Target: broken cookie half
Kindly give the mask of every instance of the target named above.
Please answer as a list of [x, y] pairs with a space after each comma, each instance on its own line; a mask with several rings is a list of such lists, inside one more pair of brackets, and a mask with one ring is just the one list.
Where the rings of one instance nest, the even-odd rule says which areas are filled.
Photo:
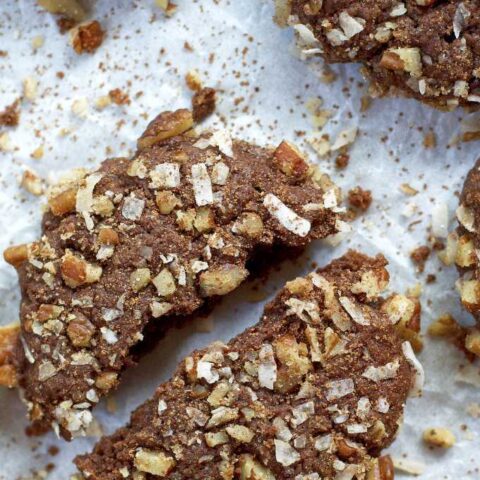
[[6, 249], [4, 256], [18, 271], [22, 292], [21, 313], [21, 334], [16, 351], [17, 376], [32, 419], [40, 427], [51, 426], [65, 438], [85, 434], [92, 423], [91, 410], [102, 396], [117, 385], [120, 373], [132, 362], [132, 347], [142, 342], [144, 329], [149, 324], [168, 323], [166, 317], [191, 315], [209, 300], [230, 293], [249, 276], [247, 263], [256, 255], [279, 249], [301, 249], [314, 240], [338, 233], [344, 226], [339, 189], [315, 167], [309, 165], [296, 149], [285, 141], [276, 149], [261, 148], [232, 139], [226, 131], [197, 134], [193, 129], [192, 113], [187, 110], [161, 113], [148, 127], [138, 141], [138, 150], [133, 159], [119, 158], [106, 160], [97, 171], [76, 170], [51, 189], [43, 222], [43, 235], [39, 241]]
[[[450, 233], [447, 239], [447, 243], [442, 259], [447, 264], [456, 264], [460, 277], [456, 285], [460, 295], [462, 304], [473, 316], [480, 326], [480, 266], [479, 261], [480, 237], [480, 159], [467, 175], [460, 199], [460, 204], [456, 212], [459, 225], [456, 232]], [[472, 354], [480, 356], [480, 327], [470, 329], [464, 329], [465, 349]]]
[[301, 48], [305, 56], [320, 54], [328, 62], [335, 63], [360, 62], [364, 65], [363, 72], [372, 82], [372, 93], [377, 96], [392, 93], [399, 93], [419, 100], [441, 109], [450, 110], [458, 106], [477, 106], [480, 102], [480, 60], [478, 46], [480, 39], [477, 20], [480, 14], [480, 4], [474, 0], [461, 1], [413, 0], [406, 2], [391, 0], [324, 1], [320, 0], [276, 0], [277, 11], [276, 20], [281, 25], [292, 24], [297, 31]]
[[389, 278], [384, 257], [370, 258], [354, 251], [305, 277], [291, 281], [266, 308], [260, 322], [226, 344], [216, 343], [203, 350], [195, 351], [180, 364], [171, 380], [158, 388], [154, 396], [134, 412], [129, 425], [100, 440], [92, 453], [78, 457], [75, 462], [84, 477], [92, 480], [143, 479], [150, 478], [232, 480], [308, 480], [393, 479], [393, 467], [388, 457], [378, 458], [395, 437], [402, 420], [404, 406], [409, 394], [420, 394], [423, 382], [423, 372], [409, 342], [402, 342], [394, 328], [399, 319], [384, 312], [381, 292], [387, 287]]

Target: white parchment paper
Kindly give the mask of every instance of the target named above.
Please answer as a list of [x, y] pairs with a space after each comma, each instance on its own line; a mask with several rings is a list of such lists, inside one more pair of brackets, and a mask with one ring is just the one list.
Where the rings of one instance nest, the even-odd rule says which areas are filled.
[[[368, 213], [354, 223], [354, 232], [337, 249], [317, 244], [297, 263], [283, 265], [263, 289], [270, 297], [289, 277], [308, 272], [313, 259], [322, 265], [352, 246], [369, 253], [382, 252], [390, 260], [391, 288], [400, 291], [424, 281], [427, 273], [436, 274], [437, 281], [423, 287], [423, 327], [446, 311], [466, 322], [471, 320], [461, 312], [454, 286], [456, 271], [445, 267], [433, 256], [427, 264], [425, 275], [418, 276], [408, 256], [412, 249], [427, 242], [433, 209], [448, 205], [451, 223], [463, 177], [475, 160], [479, 143], [450, 144], [456, 136], [479, 120], [467, 112], [441, 113], [405, 99], [376, 100], [368, 111], [360, 114], [360, 99], [367, 91], [355, 65], [333, 67], [339, 79], [331, 84], [321, 83], [322, 60], [301, 61], [292, 54], [293, 31], [280, 29], [272, 23], [273, 2], [258, 0], [180, 0], [177, 14], [167, 19], [151, 0], [101, 0], [91, 4], [93, 17], [101, 21], [107, 32], [106, 41], [94, 55], [77, 56], [58, 31], [54, 18], [37, 7], [34, 0], [1, 0], [0, 5], [0, 49], [8, 54], [0, 57], [0, 110], [22, 94], [22, 81], [29, 76], [38, 80], [38, 98], [21, 103], [21, 121], [19, 127], [7, 129], [13, 151], [0, 152], [0, 250], [11, 244], [34, 240], [39, 234], [42, 198], [32, 196], [19, 187], [18, 180], [25, 168], [32, 168], [43, 178], [52, 180], [64, 171], [77, 166], [95, 166], [107, 156], [129, 156], [148, 119], [163, 110], [189, 106], [190, 98], [183, 76], [196, 67], [207, 85], [219, 89], [219, 108], [210, 123], [227, 126], [239, 137], [267, 145], [288, 138], [308, 150], [299, 133], [336, 136], [347, 127], [360, 129], [347, 170], [335, 171], [333, 159], [319, 159], [310, 150], [310, 160], [319, 162], [347, 190], [358, 184], [373, 191], [374, 201]], [[396, 456], [424, 463], [424, 480], [479, 478], [480, 421], [466, 413], [467, 406], [480, 401], [480, 387], [456, 382], [458, 367], [468, 363], [451, 345], [427, 338], [421, 359], [426, 369], [427, 382], [423, 398], [409, 401], [405, 424], [391, 451]], [[213, 312], [214, 330], [204, 333], [198, 323], [170, 333], [156, 349], [125, 375], [121, 387], [113, 396], [117, 409], [109, 412], [104, 401], [95, 412], [107, 434], [126, 422], [130, 411], [148, 397], [159, 383], [168, 378], [178, 361], [195, 348], [217, 339], [226, 340], [258, 320], [265, 300], [253, 302], [254, 285], [248, 283]], [[25, 410], [15, 391], [1, 390], [0, 395], [0, 479], [32, 478], [32, 472], [45, 470], [48, 464], [55, 464], [46, 479], [65, 480], [74, 470], [71, 461], [76, 454], [90, 450], [96, 439], [79, 439], [67, 445], [50, 434], [36, 439], [25, 436]], [[0, 322], [7, 323], [17, 318], [19, 295], [15, 270], [0, 262]], [[423, 429], [440, 425], [454, 430], [458, 443], [448, 452], [430, 451], [420, 441]], [[314, 128], [306, 104], [311, 98], [321, 98], [333, 116], [322, 132]], [[95, 109], [94, 101], [115, 87], [130, 93], [131, 105]], [[424, 134], [431, 130], [436, 134], [437, 148], [425, 150], [423, 144]], [[82, 117], [72, 113], [72, 103], [85, 100], [89, 106]], [[407, 182], [420, 192], [409, 198], [398, 188]], [[30, 153], [43, 144], [45, 156], [37, 161]], [[41, 35], [45, 44], [37, 50], [31, 47], [33, 38]], [[60, 447], [55, 457], [48, 453], [51, 446]], [[194, 51], [184, 48], [187, 41]], [[468, 366], [478, 372], [478, 366]]]

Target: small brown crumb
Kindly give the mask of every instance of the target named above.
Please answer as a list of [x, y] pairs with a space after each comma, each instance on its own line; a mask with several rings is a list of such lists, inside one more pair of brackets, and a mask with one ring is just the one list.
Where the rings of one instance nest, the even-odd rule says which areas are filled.
[[108, 94], [111, 100], [117, 105], [125, 105], [130, 104], [130, 99], [127, 93], [123, 92], [120, 88], [116, 88], [111, 90], [110, 90]]
[[92, 53], [96, 51], [102, 43], [104, 38], [105, 33], [102, 29], [101, 25], [96, 19], [79, 25], [71, 30], [71, 37], [70, 39], [72, 46], [77, 54]]
[[370, 206], [372, 202], [372, 195], [370, 190], [364, 190], [360, 187], [355, 187], [348, 192], [348, 201], [351, 206], [363, 212], [365, 212]]
[[429, 131], [429, 132], [425, 134], [423, 144], [425, 148], [435, 148], [437, 143], [435, 134], [433, 131]]
[[335, 163], [337, 168], [339, 169], [343, 169], [347, 167], [349, 163], [350, 157], [347, 153], [340, 153], [336, 158]]
[[196, 122], [199, 122], [203, 120], [214, 112], [216, 104], [216, 93], [215, 89], [206, 87], [200, 90], [201, 91], [196, 92], [192, 99], [192, 103], [193, 117]]
[[365, 95], [361, 97], [361, 105], [360, 110], [362, 113], [367, 111], [371, 106], [373, 101], [372, 97], [369, 95]]
[[70, 30], [74, 27], [76, 23], [73, 19], [65, 17], [59, 17], [56, 22], [58, 27], [61, 34], [64, 34]]
[[416, 265], [419, 272], [423, 272], [425, 268], [425, 264], [432, 250], [427, 246], [420, 246], [415, 249], [410, 253], [410, 257]]
[[19, 123], [20, 114], [19, 107], [19, 100], [17, 99], [10, 105], [5, 108], [0, 114], [0, 126], [6, 126], [10, 127], [17, 126]]
[[469, 131], [463, 133], [461, 138], [463, 142], [467, 142], [480, 140], [480, 131]]

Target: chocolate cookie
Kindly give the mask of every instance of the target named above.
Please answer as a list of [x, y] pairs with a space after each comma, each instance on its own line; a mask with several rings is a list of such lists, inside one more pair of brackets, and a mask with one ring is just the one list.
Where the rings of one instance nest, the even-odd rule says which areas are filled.
[[[171, 380], [158, 388], [154, 396], [135, 411], [128, 426], [100, 440], [92, 453], [77, 457], [76, 464], [86, 479], [94, 480], [141, 479], [164, 477], [172, 479], [251, 480], [365, 479], [393, 479], [392, 465], [387, 459], [377, 460], [383, 449], [392, 442], [402, 421], [403, 409], [409, 393], [417, 394], [422, 386], [423, 372], [408, 342], [402, 342], [396, 334], [394, 325], [399, 319], [397, 314], [389, 315], [379, 294], [387, 287], [389, 278], [384, 257], [371, 258], [353, 251], [308, 276], [291, 281], [266, 308], [260, 322], [225, 345], [217, 342], [206, 349], [194, 352], [180, 364]], [[397, 296], [397, 302], [407, 301], [406, 297]]]
[[138, 140], [138, 150], [133, 159], [119, 158], [106, 160], [95, 172], [78, 169], [51, 190], [43, 223], [43, 237], [35, 243], [8, 248], [4, 258], [17, 268], [22, 292], [21, 333], [17, 358], [17, 375], [33, 421], [40, 427], [51, 426], [65, 438], [85, 434], [92, 421], [91, 409], [101, 397], [117, 385], [120, 373], [132, 363], [132, 348], [143, 340], [144, 329], [149, 324], [168, 324], [169, 317], [187, 316], [198, 310], [207, 300], [228, 294], [248, 277], [247, 263], [254, 255], [278, 248], [303, 248], [313, 240], [327, 237], [342, 228], [339, 190], [328, 178], [311, 165], [286, 141], [271, 150], [232, 140], [225, 130], [198, 135], [192, 130], [193, 120], [190, 110], [161, 113]]
[[[443, 259], [445, 263], [450, 264], [455, 263], [460, 274], [460, 278], [457, 283], [457, 288], [461, 296], [462, 304], [475, 318], [480, 325], [480, 268], [478, 254], [480, 247], [480, 238], [479, 234], [480, 222], [480, 159], [467, 175], [460, 199], [460, 204], [456, 212], [459, 225], [456, 232], [449, 235]], [[472, 329], [466, 332], [465, 347], [471, 353], [480, 356], [480, 330]]]
[[452, 109], [458, 106], [478, 105], [480, 101], [480, 4], [474, 0], [410, 0], [406, 1], [390, 0], [277, 0], [278, 16], [280, 21], [294, 23], [302, 38], [307, 53], [320, 53], [327, 62], [360, 62], [364, 64], [364, 72], [371, 80], [376, 93], [382, 95], [392, 92], [399, 92], [442, 109]]

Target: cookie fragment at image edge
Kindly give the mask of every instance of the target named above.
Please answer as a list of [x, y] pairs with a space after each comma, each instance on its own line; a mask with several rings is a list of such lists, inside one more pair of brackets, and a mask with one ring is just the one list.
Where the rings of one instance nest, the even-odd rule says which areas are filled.
[[[379, 454], [394, 438], [402, 420], [403, 408], [415, 379], [414, 369], [388, 316], [377, 308], [384, 300], [377, 295], [368, 300], [361, 294], [355, 295], [351, 289], [365, 277], [373, 275], [388, 278], [383, 257], [370, 258], [355, 252], [350, 253], [315, 273], [289, 283], [266, 308], [260, 322], [226, 344], [217, 342], [202, 350], [194, 352], [179, 365], [172, 379], [157, 388], [155, 395], [132, 414], [130, 424], [108, 437], [102, 438], [92, 453], [77, 457], [76, 464], [86, 477], [121, 479], [116, 472], [121, 469], [131, 472], [141, 471], [160, 476], [169, 475], [179, 479], [204, 478], [223, 480], [227, 471], [231, 479], [236, 471], [239, 478], [270, 480], [282, 478], [286, 480], [334, 478], [353, 478], [357, 474], [370, 480], [393, 480], [393, 465], [389, 457], [377, 458], [368, 452]], [[348, 330], [339, 329], [332, 321], [333, 311], [326, 305], [323, 289], [313, 283], [313, 278], [321, 277], [332, 287], [332, 296], [328, 305], [346, 295], [372, 320], [368, 326], [352, 322]], [[314, 330], [317, 338], [324, 339], [328, 328], [349, 348], [311, 364], [306, 327]], [[307, 324], [299, 315], [290, 315], [288, 303], [292, 298], [318, 305], [318, 322]], [[375, 389], [361, 373], [384, 365], [395, 365], [394, 374], [378, 377]], [[305, 363], [310, 366], [299, 373], [299, 367]], [[319, 435], [318, 424], [326, 425]], [[296, 377], [294, 384], [284, 382]]]
[[[277, 247], [299, 251], [315, 240], [337, 234], [343, 213], [330, 207], [304, 211], [303, 206], [309, 204], [321, 205], [328, 190], [334, 188], [331, 181], [303, 158], [279, 156], [278, 149], [266, 149], [232, 139], [226, 130], [200, 133], [193, 131], [193, 120], [190, 110], [160, 113], [150, 124], [138, 141], [139, 150], [132, 159], [119, 158], [107, 160], [94, 172], [76, 168], [48, 190], [48, 210], [44, 217], [42, 237], [37, 242], [7, 248], [4, 258], [17, 269], [24, 292], [21, 319], [23, 348], [18, 348], [18, 381], [24, 392], [32, 420], [42, 428], [52, 425], [66, 438], [86, 434], [96, 400], [118, 384], [122, 370], [130, 363], [132, 348], [143, 340], [143, 330], [149, 322], [165, 322], [165, 329], [170, 323], [168, 317], [191, 315], [209, 299], [227, 294], [237, 288], [249, 275], [246, 265], [260, 248], [263, 252]], [[63, 308], [58, 315], [45, 317], [44, 305]], [[221, 373], [212, 365], [212, 378]], [[82, 405], [81, 413], [75, 412], [76, 405]]]
[[[477, 106], [480, 102], [480, 88], [477, 81], [480, 71], [477, 45], [480, 38], [475, 28], [475, 19], [480, 15], [480, 5], [473, 0], [441, 2], [422, 0], [415, 2], [399, 2], [395, 0], [357, 0], [346, 3], [313, 2], [309, 0], [294, 0], [290, 2], [276, 1], [276, 18], [280, 26], [292, 25], [300, 35], [299, 46], [304, 55], [320, 54], [328, 63], [363, 63], [362, 73], [371, 80], [370, 95], [402, 94], [443, 110], [452, 110], [459, 106]], [[446, 38], [452, 36], [452, 42], [437, 42], [438, 38]]]

